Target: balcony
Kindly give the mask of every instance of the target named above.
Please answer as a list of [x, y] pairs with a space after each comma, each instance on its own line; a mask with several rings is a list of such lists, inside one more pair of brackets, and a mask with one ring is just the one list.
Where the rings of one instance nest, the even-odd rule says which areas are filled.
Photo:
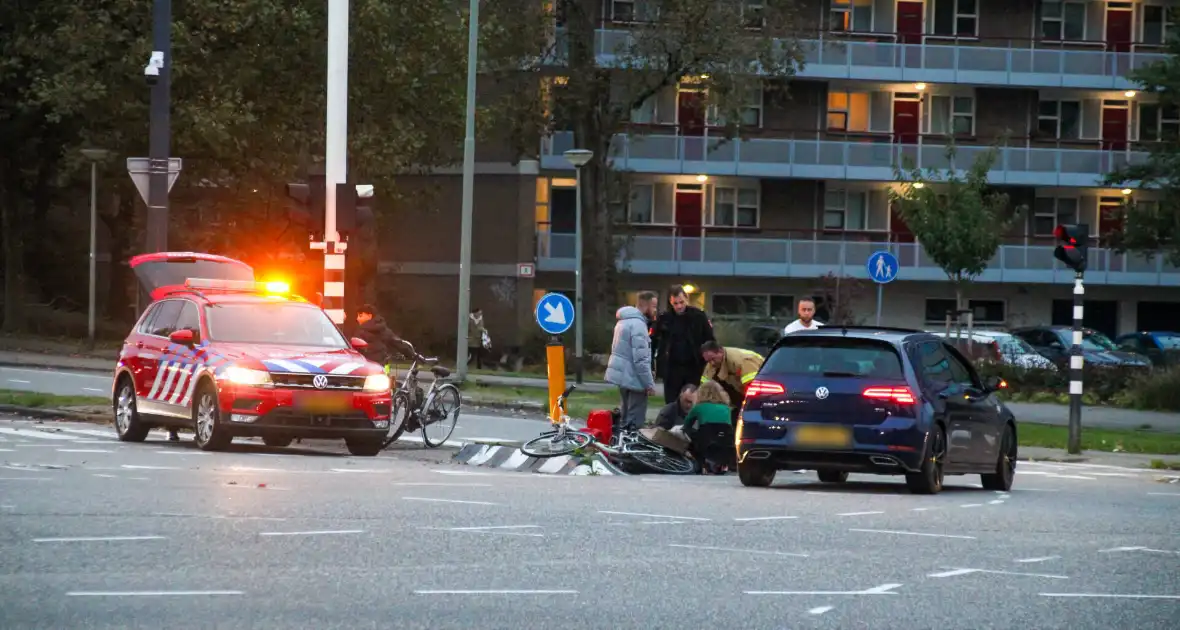
[[[820, 35], [819, 39], [804, 40], [804, 67], [798, 74], [799, 78], [822, 79], [845, 79], [896, 82], [956, 83], [979, 85], [1125, 90], [1137, 87], [1125, 77], [1131, 71], [1167, 58], [1157, 47], [1135, 46], [1128, 52], [1108, 52], [1102, 42], [1057, 42], [1011, 39], [980, 39], [958, 40], [926, 35], [922, 43], [897, 43], [895, 34], [873, 33], [850, 35]], [[630, 31], [602, 29], [595, 34], [599, 63], [608, 67], [616, 63], [617, 51], [629, 49]], [[563, 56], [562, 33], [558, 33], [558, 57]]]
[[[929, 143], [921, 138], [918, 144], [896, 144], [889, 137], [830, 140], [783, 138], [728, 139], [710, 136], [646, 135], [636, 136], [618, 134], [611, 143], [614, 169], [640, 173], [877, 181], [895, 180], [894, 166], [906, 158], [921, 168], [947, 169], [952, 166], [945, 156], [946, 145]], [[1089, 187], [1101, 185], [1106, 174], [1123, 166], [1143, 162], [1148, 154], [1139, 152], [1054, 148], [1009, 147], [1001, 147], [997, 161], [989, 175], [989, 181], [998, 184], [1040, 186]], [[573, 147], [573, 132], [557, 132], [542, 142], [541, 165], [544, 169], [573, 170], [562, 154]], [[978, 154], [987, 151], [989, 147], [959, 145], [955, 165], [960, 169], [969, 167]]]
[[[681, 276], [734, 276], [780, 278], [816, 278], [829, 273], [868, 280], [866, 266], [869, 256], [875, 251], [888, 250], [897, 255], [901, 268], [898, 279], [905, 281], [946, 281], [946, 275], [924, 252], [919, 244], [899, 241], [887, 233], [864, 237], [860, 240], [825, 240], [813, 233], [797, 233], [781, 238], [768, 238], [724, 236], [686, 237], [641, 235], [619, 238], [618, 268], [629, 273]], [[1073, 282], [1074, 273], [1053, 258], [1054, 246], [1042, 244], [1002, 245], [977, 282], [991, 283], [1059, 284]], [[1160, 257], [1145, 258], [1130, 254], [1119, 254], [1107, 249], [1091, 248], [1085, 281], [1090, 284], [1145, 286], [1180, 286], [1180, 268], [1169, 265]], [[574, 271], [575, 235], [542, 232], [537, 234], [537, 268], [542, 271]]]

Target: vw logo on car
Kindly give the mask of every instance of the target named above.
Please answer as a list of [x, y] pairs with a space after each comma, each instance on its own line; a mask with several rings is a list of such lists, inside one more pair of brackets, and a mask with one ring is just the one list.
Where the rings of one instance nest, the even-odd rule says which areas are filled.
[[313, 386], [318, 389], [325, 389], [328, 385], [328, 379], [326, 375], [316, 375], [312, 380]]
[[828, 388], [820, 386], [815, 392], [817, 399], [822, 400], [826, 399], [830, 393]]

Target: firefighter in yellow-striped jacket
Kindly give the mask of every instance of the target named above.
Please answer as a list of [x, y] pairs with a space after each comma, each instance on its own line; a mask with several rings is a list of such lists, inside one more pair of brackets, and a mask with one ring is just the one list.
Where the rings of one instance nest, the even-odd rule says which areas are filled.
[[735, 423], [748, 385], [757, 375], [764, 361], [761, 355], [745, 349], [723, 347], [715, 341], [709, 341], [701, 346], [702, 356], [706, 363], [701, 382], [703, 384], [711, 380], [717, 381], [728, 392], [731, 403], [731, 414]]

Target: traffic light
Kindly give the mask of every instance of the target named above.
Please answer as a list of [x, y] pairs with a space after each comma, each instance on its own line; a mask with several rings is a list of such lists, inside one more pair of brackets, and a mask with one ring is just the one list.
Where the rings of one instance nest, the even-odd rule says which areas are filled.
[[308, 183], [287, 183], [287, 193], [289, 197], [296, 201], [297, 207], [292, 214], [298, 215], [306, 222], [308, 231], [314, 235], [322, 235], [324, 230], [325, 212], [325, 180], [323, 175], [310, 175]]
[[1088, 224], [1077, 224], [1075, 225], [1058, 225], [1053, 234], [1059, 243], [1054, 252], [1055, 258], [1074, 271], [1080, 273], [1085, 271], [1088, 261], [1088, 250], [1089, 228]]
[[366, 226], [370, 223], [373, 215], [372, 210], [372, 205], [374, 194], [374, 185], [339, 184], [337, 188], [337, 206], [336, 219], [337, 231], [342, 235], [346, 235]]

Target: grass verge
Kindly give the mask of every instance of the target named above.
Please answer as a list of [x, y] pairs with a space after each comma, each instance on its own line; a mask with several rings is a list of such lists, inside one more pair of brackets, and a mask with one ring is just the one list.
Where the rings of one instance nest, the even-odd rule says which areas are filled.
[[[522, 403], [541, 404], [543, 409], [548, 404], [547, 390], [533, 387], [516, 387], [496, 385], [486, 385], [467, 382], [461, 386], [464, 396], [476, 404], [480, 402], [505, 404]], [[585, 418], [590, 411], [600, 409], [612, 409], [619, 406], [620, 400], [617, 390], [612, 389], [604, 392], [575, 392], [569, 401], [568, 410], [573, 418]], [[662, 394], [657, 393], [649, 398], [649, 409], [657, 409], [664, 404]]]
[[107, 406], [110, 401], [104, 397], [90, 396], [57, 395], [34, 392], [7, 390], [0, 390], [0, 404], [5, 404], [36, 408], [59, 409], [66, 407], [89, 406]]
[[[1150, 454], [1173, 455], [1180, 454], [1180, 434], [1166, 433], [1144, 430], [1127, 430], [1082, 428], [1082, 450], [1109, 452], [1123, 452], [1137, 454]], [[1028, 423], [1020, 423], [1018, 427], [1018, 440], [1020, 446], [1066, 449], [1068, 437], [1067, 427]]]

